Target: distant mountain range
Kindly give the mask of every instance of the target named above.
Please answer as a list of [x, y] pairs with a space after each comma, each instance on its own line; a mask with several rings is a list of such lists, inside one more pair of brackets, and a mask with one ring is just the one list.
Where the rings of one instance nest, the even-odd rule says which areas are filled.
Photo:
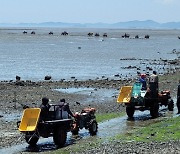
[[83, 24], [79, 23], [71, 23], [55, 22], [51, 22], [33, 23], [19, 23], [15, 24], [7, 23], [0, 23], [0, 27], [52, 27], [69, 28], [118, 28], [141, 29], [180, 29], [180, 22], [174, 22], [160, 23], [150, 20], [143, 21], [133, 20], [135, 21], [121, 22], [111, 24], [105, 23], [87, 23]]

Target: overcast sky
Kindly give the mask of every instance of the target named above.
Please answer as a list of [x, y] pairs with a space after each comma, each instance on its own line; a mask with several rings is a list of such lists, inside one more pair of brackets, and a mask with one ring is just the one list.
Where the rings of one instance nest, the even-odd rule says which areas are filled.
[[95, 22], [112, 23], [136, 20], [153, 20], [161, 23], [166, 22], [176, 21], [180, 21], [180, 0], [0, 0], [0, 23], [11, 23], [30, 22], [36, 23], [45, 22], [57, 22], [80, 23], [97, 23]]

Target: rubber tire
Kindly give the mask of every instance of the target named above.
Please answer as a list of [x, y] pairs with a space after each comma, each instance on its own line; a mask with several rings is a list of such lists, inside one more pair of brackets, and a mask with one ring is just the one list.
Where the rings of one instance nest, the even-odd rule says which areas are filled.
[[25, 135], [25, 139], [28, 144], [32, 146], [35, 146], [39, 139], [39, 135], [35, 132], [27, 132]]
[[91, 136], [93, 136], [97, 134], [98, 129], [98, 125], [96, 121], [97, 120], [92, 120], [90, 123], [89, 128], [89, 132]]
[[157, 118], [159, 114], [159, 104], [155, 103], [150, 107], [150, 114], [152, 117], [153, 118]]
[[53, 134], [53, 139], [55, 144], [59, 147], [63, 147], [65, 145], [67, 137], [67, 132], [65, 130], [61, 129], [56, 129]]
[[134, 112], [135, 112], [135, 108], [131, 106], [127, 106], [126, 108], [126, 112], [129, 118], [133, 118]]
[[168, 101], [168, 109], [169, 111], [173, 111], [174, 107], [174, 101], [172, 99]]

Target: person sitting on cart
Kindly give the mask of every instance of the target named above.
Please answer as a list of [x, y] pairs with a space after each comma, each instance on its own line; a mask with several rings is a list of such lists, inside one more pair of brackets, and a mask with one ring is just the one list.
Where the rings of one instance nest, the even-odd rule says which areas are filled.
[[178, 111], [177, 114], [180, 114], [180, 79], [179, 82], [177, 90], [177, 107]]
[[49, 104], [49, 99], [47, 97], [43, 97], [42, 100], [42, 104], [40, 105], [41, 111], [40, 116], [40, 120], [44, 121], [47, 120], [48, 120], [49, 110], [49, 109], [51, 106]]
[[69, 104], [65, 101], [64, 97], [62, 100], [61, 98], [57, 108], [56, 109], [56, 119], [69, 119], [70, 118], [69, 115], [73, 117], [74, 117], [74, 116], [69, 107]]
[[146, 78], [146, 74], [141, 74], [139, 80], [140, 83], [142, 83], [142, 89], [140, 90], [147, 90], [147, 85]]

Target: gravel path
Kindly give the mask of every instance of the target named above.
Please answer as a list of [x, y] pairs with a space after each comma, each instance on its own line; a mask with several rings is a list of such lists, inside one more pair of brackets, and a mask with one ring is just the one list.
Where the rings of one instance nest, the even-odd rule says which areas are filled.
[[115, 142], [107, 144], [103, 144], [98, 148], [92, 149], [87, 151], [83, 151], [80, 153], [89, 154], [95, 153], [98, 154], [107, 154], [111, 153], [116, 154], [153, 154], [151, 153], [158, 154], [180, 154], [180, 140], [176, 141], [160, 142], [140, 143], [142, 142], [134, 143], [127, 143]]

